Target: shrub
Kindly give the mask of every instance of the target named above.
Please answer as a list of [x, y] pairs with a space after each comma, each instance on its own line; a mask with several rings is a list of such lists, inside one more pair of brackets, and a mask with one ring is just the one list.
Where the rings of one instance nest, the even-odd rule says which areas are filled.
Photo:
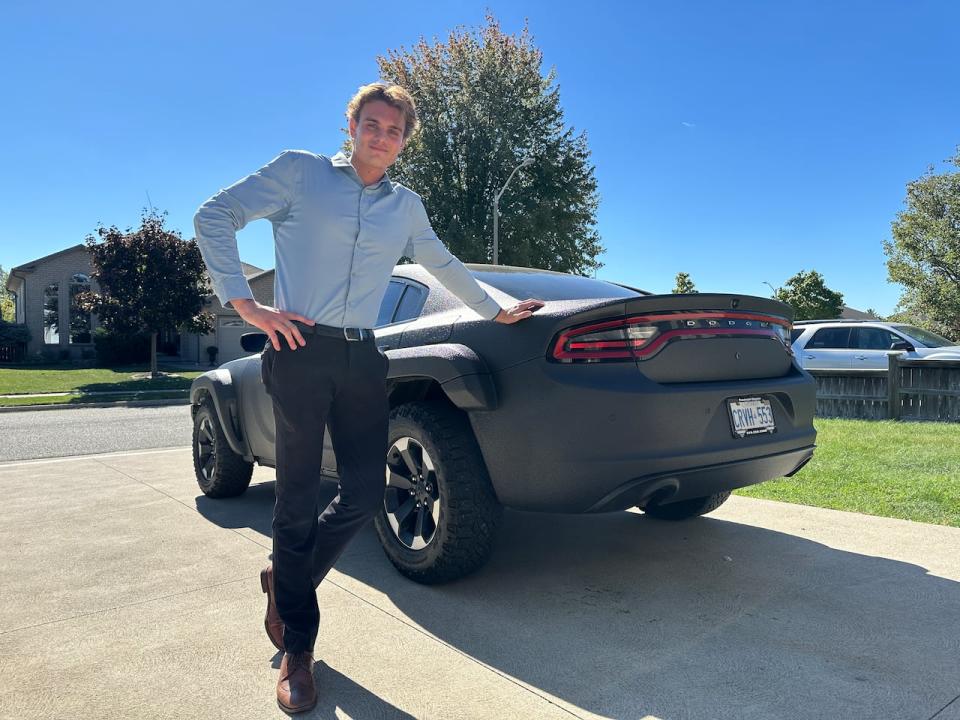
[[22, 343], [26, 344], [32, 338], [28, 327], [23, 324], [10, 323], [0, 320], [0, 344], [13, 344]]
[[106, 366], [143, 363], [150, 360], [150, 334], [142, 333], [131, 335], [122, 335], [110, 332], [99, 326], [93, 333], [93, 338], [98, 364]]

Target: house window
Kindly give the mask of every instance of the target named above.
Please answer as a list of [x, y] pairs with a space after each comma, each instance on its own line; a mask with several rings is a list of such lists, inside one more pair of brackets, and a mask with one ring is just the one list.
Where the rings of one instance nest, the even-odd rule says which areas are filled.
[[55, 282], [47, 286], [44, 292], [43, 311], [44, 344], [59, 344], [59, 284]]
[[90, 291], [90, 278], [82, 272], [72, 275], [70, 286], [70, 335], [69, 340], [71, 344], [87, 344], [91, 342], [91, 315], [78, 306], [77, 299], [78, 293]]

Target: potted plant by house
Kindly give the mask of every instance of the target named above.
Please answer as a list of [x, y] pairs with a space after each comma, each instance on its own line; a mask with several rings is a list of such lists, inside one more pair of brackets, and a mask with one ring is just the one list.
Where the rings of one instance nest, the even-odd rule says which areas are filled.
[[206, 348], [210, 361], [210, 367], [215, 366], [216, 362], [216, 357], [218, 353], [218, 347], [210, 345]]

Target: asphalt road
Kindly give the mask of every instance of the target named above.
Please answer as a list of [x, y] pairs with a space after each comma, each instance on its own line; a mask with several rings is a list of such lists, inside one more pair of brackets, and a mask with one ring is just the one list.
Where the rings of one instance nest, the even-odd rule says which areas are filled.
[[190, 445], [191, 438], [191, 425], [189, 405], [91, 408], [0, 413], [0, 461], [71, 456], [119, 451]]

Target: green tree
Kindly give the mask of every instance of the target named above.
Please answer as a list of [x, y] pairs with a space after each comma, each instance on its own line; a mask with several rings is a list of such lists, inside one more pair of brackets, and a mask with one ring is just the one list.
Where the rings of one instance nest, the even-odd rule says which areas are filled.
[[675, 286], [671, 293], [678, 294], [698, 293], [699, 292], [696, 287], [689, 274], [684, 272], [678, 272], [675, 278]]
[[[885, 240], [883, 246], [886, 254], [889, 280], [901, 284], [904, 288], [898, 306], [898, 316], [954, 339], [960, 339], [960, 172], [950, 171], [937, 174], [931, 166], [923, 176], [907, 184], [905, 207], [892, 223], [892, 240]], [[960, 147], [949, 162], [960, 168]]]
[[0, 265], [0, 321], [15, 322], [15, 306], [12, 294], [7, 290], [6, 286], [8, 279], [8, 274]]
[[488, 14], [485, 25], [477, 30], [457, 28], [443, 42], [421, 40], [411, 49], [390, 50], [376, 59], [383, 78], [405, 86], [416, 100], [422, 130], [411, 137], [390, 175], [422, 195], [434, 228], [455, 255], [467, 262], [488, 262], [492, 259], [493, 199], [514, 168], [528, 155], [535, 162], [516, 174], [500, 201], [499, 263], [591, 275], [601, 264], [596, 257], [603, 252], [595, 226], [599, 198], [586, 136], [565, 125], [554, 69], [541, 75], [542, 56], [526, 26], [518, 35], [505, 34], [496, 20]]
[[839, 318], [843, 308], [843, 295], [828, 288], [825, 283], [823, 276], [815, 270], [808, 271], [801, 271], [789, 279], [783, 287], [778, 288], [774, 294], [774, 298], [792, 306], [795, 314], [794, 320], [829, 319]]
[[86, 292], [77, 296], [78, 304], [86, 310], [98, 314], [100, 322], [109, 331], [123, 336], [147, 331], [151, 336], [151, 376], [157, 376], [156, 339], [159, 331], [182, 329], [203, 334], [213, 329], [212, 316], [202, 311], [204, 296], [210, 292], [201, 255], [194, 240], [184, 241], [179, 232], [164, 229], [165, 214], [144, 213], [140, 228], [124, 233], [113, 226], [109, 228], [100, 227], [86, 240], [100, 292]]

